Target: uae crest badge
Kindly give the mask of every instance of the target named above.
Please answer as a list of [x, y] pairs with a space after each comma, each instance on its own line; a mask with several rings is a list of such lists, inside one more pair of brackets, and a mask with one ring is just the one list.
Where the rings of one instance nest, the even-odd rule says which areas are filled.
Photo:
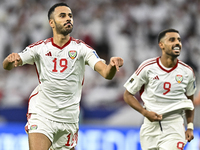
[[77, 51], [73, 50], [70, 50], [68, 53], [68, 54], [71, 59], [75, 59], [77, 55]]
[[176, 75], [176, 77], [175, 78], [178, 83], [181, 83], [183, 80], [183, 76], [181, 75]]

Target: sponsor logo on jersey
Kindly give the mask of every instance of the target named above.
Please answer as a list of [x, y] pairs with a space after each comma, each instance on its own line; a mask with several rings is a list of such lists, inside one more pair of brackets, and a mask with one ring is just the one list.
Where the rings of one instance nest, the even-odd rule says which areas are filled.
[[35, 130], [39, 127], [37, 125], [31, 125], [30, 130]]
[[152, 79], [156, 80], [159, 80], [159, 77], [157, 76]]
[[181, 83], [183, 80], [183, 76], [181, 75], [176, 75], [176, 77], [175, 78], [178, 83]]
[[49, 52], [44, 55], [46, 56], [52, 56], [51, 52]]
[[77, 55], [77, 51], [73, 50], [72, 50], [68, 52], [68, 54], [71, 59], [75, 59]]

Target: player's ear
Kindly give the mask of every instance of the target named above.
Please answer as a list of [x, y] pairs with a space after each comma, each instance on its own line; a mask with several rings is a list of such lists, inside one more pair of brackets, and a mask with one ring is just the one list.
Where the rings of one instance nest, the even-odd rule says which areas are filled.
[[49, 19], [49, 24], [53, 29], [54, 27], [54, 20], [53, 19]]
[[162, 50], [164, 46], [163, 42], [159, 42], [159, 46]]

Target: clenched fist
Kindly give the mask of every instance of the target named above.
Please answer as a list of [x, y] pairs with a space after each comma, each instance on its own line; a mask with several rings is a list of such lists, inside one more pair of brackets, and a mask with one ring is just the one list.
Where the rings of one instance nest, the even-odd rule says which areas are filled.
[[20, 65], [22, 65], [22, 61], [18, 53], [13, 53], [9, 55], [4, 59], [3, 64], [3, 68], [7, 70], [11, 70], [11, 69]]

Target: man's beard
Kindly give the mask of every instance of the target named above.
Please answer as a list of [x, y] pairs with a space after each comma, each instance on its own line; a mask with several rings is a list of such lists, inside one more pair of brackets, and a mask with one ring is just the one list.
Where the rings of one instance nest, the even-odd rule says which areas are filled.
[[72, 25], [68, 28], [65, 27], [65, 26], [58, 24], [55, 22], [56, 28], [57, 33], [60, 34], [61, 34], [65, 36], [72, 32], [73, 28], [73, 25]]
[[174, 58], [177, 58], [180, 54], [181, 53], [177, 54], [172, 52], [174, 51], [170, 52], [166, 52], [166, 54]]

